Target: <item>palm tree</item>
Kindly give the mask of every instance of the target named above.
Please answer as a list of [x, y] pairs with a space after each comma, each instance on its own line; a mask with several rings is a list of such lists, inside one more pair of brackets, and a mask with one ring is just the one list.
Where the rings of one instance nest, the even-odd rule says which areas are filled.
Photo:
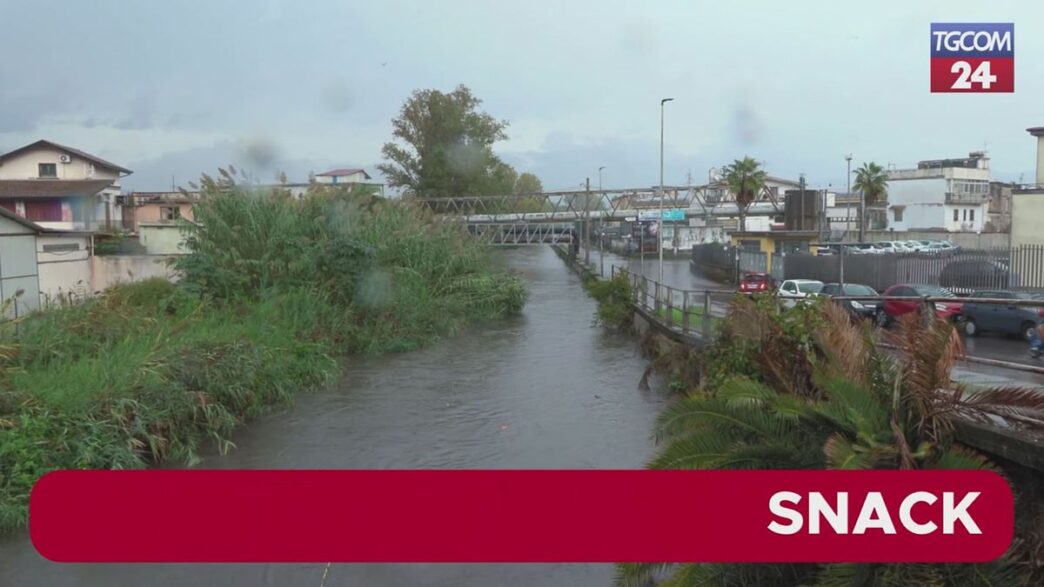
[[[648, 466], [655, 469], [964, 469], [996, 468], [985, 456], [955, 441], [953, 430], [956, 416], [984, 420], [996, 414], [1029, 425], [1044, 423], [1044, 397], [1032, 391], [1007, 388], [970, 391], [949, 377], [962, 349], [952, 327], [940, 319], [929, 323], [912, 316], [902, 320], [900, 330], [890, 338], [898, 353], [894, 356], [880, 349], [868, 324], [855, 325], [835, 303], [779, 312], [762, 302], [737, 300], [720, 339], [706, 352], [710, 360], [727, 361], [719, 381], [711, 364], [703, 367], [711, 384], [667, 408], [657, 421], [657, 439], [664, 445]], [[618, 566], [617, 585], [643, 587], [666, 575], [665, 585], [850, 585], [903, 584], [1025, 584], [1024, 567], [1004, 558], [986, 565], [879, 564], [867, 565], [750, 564], [679, 565], [627, 564]]]
[[886, 199], [888, 183], [886, 171], [879, 165], [873, 162], [863, 164], [861, 168], [857, 169], [852, 187], [863, 194], [863, 218], [861, 218], [861, 231], [865, 231], [869, 227], [865, 216], [865, 208]]
[[725, 165], [722, 170], [723, 179], [735, 197], [740, 220], [740, 232], [745, 231], [745, 222], [747, 210], [763, 187], [766, 179], [766, 172], [760, 168], [762, 164], [746, 155], [743, 159], [737, 159], [731, 164]]

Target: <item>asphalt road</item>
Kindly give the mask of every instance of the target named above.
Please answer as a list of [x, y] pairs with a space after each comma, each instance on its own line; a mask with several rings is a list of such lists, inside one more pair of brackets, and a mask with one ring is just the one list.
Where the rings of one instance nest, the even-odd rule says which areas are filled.
[[[1017, 338], [991, 334], [984, 334], [974, 337], [964, 337], [967, 355], [971, 356], [1044, 367], [1044, 358], [1034, 359], [1029, 356], [1027, 343]], [[664, 282], [672, 287], [689, 290], [725, 290], [736, 291], [732, 284], [722, 284], [692, 270], [688, 257], [683, 256], [676, 258], [664, 258], [663, 269]], [[600, 256], [598, 250], [592, 250], [590, 260], [596, 268], [604, 264], [604, 271], [607, 276], [612, 265], [625, 268], [632, 273], [643, 274], [654, 280], [659, 279], [659, 262], [655, 253], [646, 253], [644, 262], [638, 257], [625, 257], [608, 252], [604, 252], [604, 263], [600, 262]], [[722, 315], [727, 307], [727, 300], [725, 295], [715, 295], [712, 313]], [[1029, 373], [1023, 373], [1026, 377], [1019, 376], [1019, 380], [1023, 382], [1031, 381], [1039, 384], [1044, 383], [1044, 375]], [[1000, 372], [999, 368], [967, 363], [967, 367], [976, 371]]]

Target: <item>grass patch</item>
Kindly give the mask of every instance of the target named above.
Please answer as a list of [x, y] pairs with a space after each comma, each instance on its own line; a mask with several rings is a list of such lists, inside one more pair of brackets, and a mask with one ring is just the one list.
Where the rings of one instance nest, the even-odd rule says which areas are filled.
[[39, 477], [54, 469], [133, 469], [171, 460], [195, 465], [206, 442], [227, 452], [232, 431], [253, 417], [290, 402], [296, 393], [320, 388], [338, 375], [336, 355], [410, 350], [456, 332], [471, 323], [519, 313], [528, 295], [521, 279], [496, 270], [482, 246], [423, 212], [340, 189], [317, 189], [299, 201], [280, 190], [265, 191], [237, 186], [226, 171], [221, 180], [204, 177], [202, 202], [194, 208], [198, 225], [187, 225], [189, 253], [176, 264], [184, 276], [177, 286], [159, 278], [115, 286], [85, 303], [31, 315], [0, 326], [0, 532], [25, 525], [29, 491]]

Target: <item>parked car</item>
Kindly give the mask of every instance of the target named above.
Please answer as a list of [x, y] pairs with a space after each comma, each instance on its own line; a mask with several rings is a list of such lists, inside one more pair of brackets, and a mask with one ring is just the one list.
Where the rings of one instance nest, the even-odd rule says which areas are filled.
[[753, 293], [771, 291], [775, 290], [776, 285], [774, 280], [771, 276], [764, 273], [749, 273], [742, 277], [739, 284], [739, 291], [742, 293]]
[[[994, 332], [1019, 336], [1027, 340], [1031, 339], [1035, 329], [1044, 319], [1044, 307], [1037, 307], [967, 302], [963, 305], [962, 314], [964, 318], [963, 331], [969, 336], [974, 336], [982, 332]], [[1044, 300], [1044, 293], [1036, 292], [1019, 292], [1008, 290], [981, 290], [973, 293], [970, 297], [977, 298], [1014, 300], [1029, 299]]]
[[882, 241], [874, 244], [876, 249], [884, 253], [897, 253], [906, 252], [906, 247], [899, 241]]
[[951, 243], [944, 241], [932, 240], [934, 241], [922, 241], [920, 242], [925, 243], [924, 252], [940, 255], [946, 255], [953, 254], [959, 251], [959, 248]]
[[925, 250], [926, 246], [921, 241], [913, 240], [905, 240], [907, 241], [902, 241], [907, 249], [911, 252], [921, 252]]
[[[897, 317], [914, 312], [920, 312], [923, 303], [917, 300], [885, 300], [877, 310], [875, 320], [879, 326], [885, 327], [892, 323]], [[957, 297], [951, 292], [938, 286], [928, 285], [916, 285], [898, 284], [890, 287], [883, 292], [883, 297], [939, 297], [952, 298]], [[961, 303], [935, 302], [934, 304], [936, 315], [940, 318], [952, 321], [959, 321], [961, 314]]]
[[824, 286], [823, 282], [814, 280], [793, 279], [783, 281], [778, 291], [779, 296], [786, 307], [794, 307], [798, 302], [817, 296]]
[[969, 293], [974, 290], [995, 288], [1002, 289], [1019, 287], [1019, 276], [1011, 272], [1007, 263], [998, 260], [979, 258], [958, 258], [945, 265], [940, 273], [939, 282], [941, 286], [959, 293]]
[[[846, 283], [843, 287], [838, 283], [826, 283], [818, 295], [830, 298], [838, 296], [849, 297], [879, 296], [878, 292], [868, 285]], [[875, 318], [880, 302], [868, 300], [844, 300], [836, 302], [855, 316], [870, 318]]]

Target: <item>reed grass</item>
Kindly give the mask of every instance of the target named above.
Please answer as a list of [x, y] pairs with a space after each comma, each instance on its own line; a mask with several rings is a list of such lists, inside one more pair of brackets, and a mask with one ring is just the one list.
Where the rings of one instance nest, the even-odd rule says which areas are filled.
[[297, 392], [322, 388], [339, 374], [337, 355], [410, 350], [456, 332], [468, 324], [520, 312], [527, 294], [520, 279], [497, 271], [482, 246], [420, 211], [342, 191], [321, 191], [296, 201], [284, 193], [210, 184], [194, 214], [199, 224], [187, 226], [191, 253], [176, 263], [184, 278], [175, 285], [159, 278], [114, 286], [95, 299], [0, 324], [0, 532], [25, 525], [29, 492], [37, 479], [50, 470], [66, 468], [133, 469], [168, 461], [196, 464], [205, 446], [232, 449], [231, 432], [249, 419], [291, 401]]

